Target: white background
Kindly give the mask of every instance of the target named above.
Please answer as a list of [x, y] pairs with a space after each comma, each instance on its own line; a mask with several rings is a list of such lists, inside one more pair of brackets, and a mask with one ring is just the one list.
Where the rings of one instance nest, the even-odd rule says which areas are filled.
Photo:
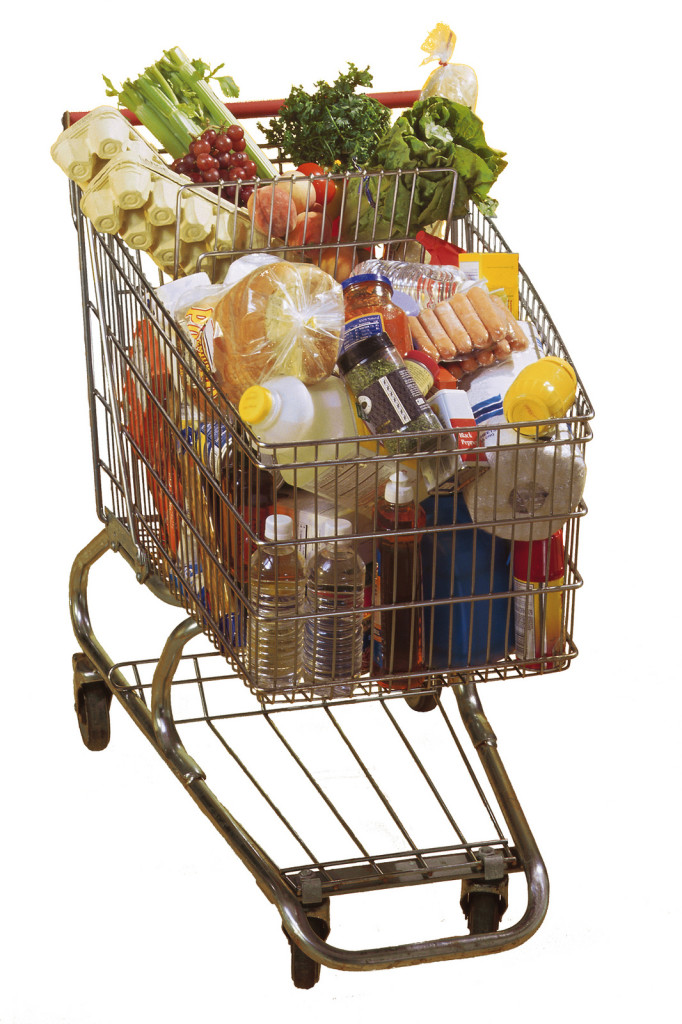
[[[66, 7], [15, 9], [16, 39], [5, 44], [6, 176], [24, 181], [3, 188], [4, 301], [4, 642], [0, 753], [2, 765], [0, 1020], [4, 1024], [137, 1024], [279, 1019], [423, 1021], [429, 1015], [520, 1022], [662, 1019], [675, 1005], [678, 962], [673, 946], [679, 908], [679, 450], [672, 416], [679, 413], [679, 124], [675, 42], [661, 4], [500, 2], [481, 4], [143, 4], [120, 0], [105, 11], [76, 0]], [[522, 948], [499, 956], [363, 975], [326, 971], [312, 993], [294, 990], [277, 914], [120, 708], [114, 708], [111, 746], [92, 755], [80, 743], [73, 709], [67, 583], [71, 559], [99, 528], [93, 502], [75, 233], [69, 220], [66, 179], [48, 157], [65, 109], [89, 109], [104, 101], [101, 72], [117, 80], [138, 72], [172, 44], [214, 63], [224, 60], [247, 98], [285, 96], [291, 85], [333, 79], [348, 59], [373, 70], [376, 90], [420, 88], [430, 68], [420, 66], [420, 44], [438, 19], [448, 21], [459, 36], [456, 57], [478, 70], [479, 109], [490, 144], [507, 151], [509, 165], [495, 187], [501, 231], [520, 257], [559, 327], [596, 408], [579, 563], [586, 583], [578, 596], [576, 638], [582, 654], [568, 672], [552, 678], [489, 684], [481, 693], [508, 768], [548, 866], [553, 890], [549, 914], [539, 933]], [[110, 555], [93, 580], [92, 622], [116, 659], [156, 655], [177, 617], [137, 587], [128, 570]], [[437, 937], [419, 922], [419, 888], [410, 893], [403, 912], [417, 939]], [[463, 928], [451, 894], [435, 918], [440, 935]], [[368, 946], [392, 941], [369, 916]]]

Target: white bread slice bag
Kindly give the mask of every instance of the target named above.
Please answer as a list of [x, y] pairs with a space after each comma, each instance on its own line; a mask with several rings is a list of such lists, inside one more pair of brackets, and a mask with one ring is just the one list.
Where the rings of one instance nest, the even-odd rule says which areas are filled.
[[216, 307], [215, 316], [223, 334], [215, 337], [214, 360], [217, 377], [228, 398], [235, 406], [248, 386], [261, 383], [273, 376], [296, 376], [307, 385], [318, 383], [330, 375], [336, 362], [344, 321], [344, 304], [341, 286], [329, 275], [314, 265], [277, 261], [255, 269], [229, 289]]

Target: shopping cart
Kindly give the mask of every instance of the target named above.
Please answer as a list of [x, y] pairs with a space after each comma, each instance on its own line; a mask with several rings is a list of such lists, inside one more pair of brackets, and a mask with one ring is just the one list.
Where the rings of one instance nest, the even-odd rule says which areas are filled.
[[[293, 983], [306, 989], [317, 982], [321, 965], [343, 970], [368, 970], [481, 955], [511, 949], [528, 939], [544, 921], [549, 891], [545, 866], [498, 752], [497, 740], [479, 701], [477, 682], [565, 670], [578, 652], [573, 639], [579, 527], [587, 508], [581, 499], [562, 513], [563, 577], [538, 583], [535, 599], [561, 598], [561, 649], [520, 656], [514, 638], [514, 580], [507, 547], [503, 584], [491, 572], [486, 588], [474, 587], [475, 565], [468, 592], [441, 592], [433, 585], [402, 605], [415, 634], [423, 631], [423, 659], [418, 668], [392, 672], [390, 650], [380, 665], [374, 657], [376, 635], [369, 629], [366, 671], [339, 697], [301, 679], [282, 691], [264, 688], [247, 632], [261, 623], [249, 586], [249, 559], [262, 545], [264, 515], [282, 512], [308, 524], [293, 543], [304, 553], [317, 544], [316, 515], [347, 515], [371, 565], [382, 537], [373, 511], [388, 473], [403, 465], [416, 479], [434, 452], [417, 444], [407, 455], [388, 454], [380, 438], [343, 438], [343, 459], [309, 441], [286, 449], [262, 446], [206, 372], [205, 365], [156, 294], [156, 283], [168, 279], [117, 236], [98, 233], [80, 211], [78, 186], [70, 184], [71, 207], [78, 239], [96, 503], [103, 530], [76, 556], [70, 578], [70, 607], [80, 651], [73, 659], [76, 708], [83, 742], [93, 751], [107, 747], [111, 698], [117, 698], [278, 910], [291, 947]], [[330, 897], [457, 880], [469, 933], [368, 949], [341, 949], [329, 943]], [[154, 596], [184, 611], [158, 659], [116, 663], [101, 647], [91, 625], [86, 594], [90, 568], [109, 550], [119, 553]], [[522, 516], [458, 518], [459, 494], [472, 483], [472, 465], [458, 462], [445, 490], [430, 497], [436, 510], [426, 527], [406, 532], [421, 555], [444, 538], [449, 544], [447, 575], [454, 579], [464, 542], [473, 542], [473, 557], [495, 559], [495, 545], [513, 544], [515, 531], [546, 536], [559, 512], [550, 504], [525, 508]], [[527, 451], [546, 451], [547, 444], [578, 473], [591, 432], [592, 409], [579, 377], [576, 402], [554, 439], [528, 438]], [[444, 236], [468, 252], [511, 251], [493, 223], [472, 208], [467, 217], [443, 224]], [[519, 316], [531, 325], [545, 353], [569, 358], [557, 330], [526, 274], [519, 271]], [[392, 232], [387, 237], [359, 235], [333, 248], [400, 256], [414, 242]], [[528, 905], [515, 925], [498, 929], [507, 907], [509, 875], [525, 874]], [[258, 246], [252, 237], [239, 249], [210, 249], [197, 265], [219, 281], [231, 261]], [[368, 575], [367, 625], [394, 606]], [[332, 176], [346, 197], [367, 189], [368, 178], [360, 172]], [[313, 259], [322, 243], [272, 249], [283, 258]], [[280, 483], [285, 470], [315, 477], [308, 491]], [[335, 485], [335, 475], [352, 469], [362, 480], [361, 490]], [[185, 655], [185, 644], [202, 633], [210, 649]], [[212, 781], [229, 786], [232, 812], [219, 801]], [[188, 392], [196, 413], [190, 424], [181, 413]], [[487, 449], [475, 447], [472, 454], [504, 450], [500, 437]], [[278, 103], [257, 107], [256, 117], [275, 112]], [[484, 770], [479, 780], [472, 762], [472, 746]], [[464, 615], [464, 643], [453, 636]], [[494, 646], [501, 616], [503, 646]], [[389, 173], [368, 185], [392, 184]], [[452, 455], [443, 430], [442, 455]]]

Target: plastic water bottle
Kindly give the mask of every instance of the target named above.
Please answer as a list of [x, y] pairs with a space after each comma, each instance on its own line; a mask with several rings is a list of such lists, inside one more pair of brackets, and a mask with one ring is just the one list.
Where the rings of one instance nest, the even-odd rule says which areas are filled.
[[362, 672], [365, 566], [352, 541], [345, 539], [352, 530], [351, 523], [344, 519], [323, 521], [319, 532], [330, 539], [317, 543], [306, 564], [306, 591], [305, 612], [308, 617], [305, 622], [303, 645], [303, 672], [306, 685], [314, 689], [317, 695], [326, 698], [350, 695], [354, 681]]
[[355, 275], [379, 274], [388, 279], [395, 290], [408, 295], [417, 300], [422, 308], [438, 303], [455, 293], [458, 283], [464, 279], [462, 273], [457, 267], [375, 259], [369, 259], [353, 269]]
[[285, 515], [267, 516], [265, 527], [265, 539], [278, 542], [272, 545], [266, 544], [256, 550], [251, 558], [250, 573], [250, 596], [255, 608], [255, 614], [248, 617], [248, 646], [249, 666], [256, 689], [266, 692], [293, 688], [300, 678], [303, 625], [300, 620], [286, 621], [284, 617], [302, 614], [303, 608], [305, 567], [302, 556], [293, 543], [294, 529], [293, 519]]

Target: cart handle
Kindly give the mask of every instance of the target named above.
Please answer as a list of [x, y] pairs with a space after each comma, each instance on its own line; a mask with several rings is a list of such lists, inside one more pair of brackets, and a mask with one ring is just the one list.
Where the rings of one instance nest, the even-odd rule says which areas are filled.
[[[244, 119], [276, 116], [285, 102], [284, 98], [271, 100], [230, 102], [224, 105], [236, 119]], [[383, 105], [393, 109], [409, 107], [419, 99], [420, 91], [400, 91], [368, 93], [367, 95], [376, 100]], [[90, 111], [69, 111], [64, 117], [69, 119], [65, 123], [72, 124], [84, 117]], [[133, 112], [126, 108], [121, 108], [121, 112], [133, 126], [139, 126], [141, 122]]]

